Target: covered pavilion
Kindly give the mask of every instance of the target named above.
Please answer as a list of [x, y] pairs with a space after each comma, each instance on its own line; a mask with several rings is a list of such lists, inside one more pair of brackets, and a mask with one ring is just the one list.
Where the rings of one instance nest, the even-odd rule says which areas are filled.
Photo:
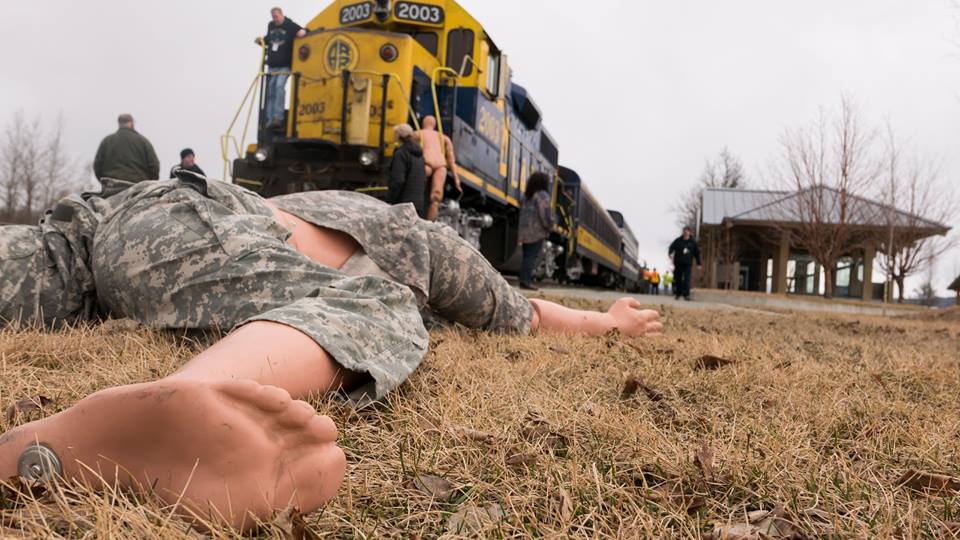
[[[824, 291], [826, 273], [795, 237], [802, 229], [805, 204], [800, 197], [810, 197], [809, 192], [708, 188], [701, 193], [701, 209], [697, 233], [705, 267], [702, 286], [714, 288], [807, 295], [819, 295]], [[944, 235], [950, 230], [947, 226], [862, 197], [847, 195], [847, 216], [842, 226], [847, 227], [846, 242], [833, 273], [833, 297], [882, 301], [886, 284], [873, 282], [874, 262], [877, 252], [883, 250], [888, 236], [895, 234], [899, 242], [913, 242], [934, 235]], [[815, 195], [821, 212], [820, 219], [827, 226], [836, 224], [839, 192], [822, 186]]]

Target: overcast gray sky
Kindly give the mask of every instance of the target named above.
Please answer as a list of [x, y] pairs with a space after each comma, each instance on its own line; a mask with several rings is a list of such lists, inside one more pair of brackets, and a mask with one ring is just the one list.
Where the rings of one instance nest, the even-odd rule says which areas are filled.
[[[705, 161], [726, 146], [743, 160], [753, 184], [766, 186], [768, 165], [778, 151], [777, 137], [784, 129], [813, 119], [819, 106], [835, 107], [844, 93], [856, 100], [865, 118], [879, 125], [887, 120], [927, 158], [941, 162], [943, 178], [955, 186], [960, 178], [960, 59], [958, 11], [949, 0], [809, 0], [801, 3], [752, 0], [650, 2], [645, 0], [462, 0], [509, 56], [516, 80], [529, 89], [543, 111], [546, 124], [559, 143], [562, 162], [580, 172], [603, 203], [623, 211], [640, 237], [641, 256], [660, 269], [667, 266], [665, 247], [677, 232], [671, 206], [680, 193], [695, 182]], [[125, 0], [7, 0], [0, 26], [8, 50], [0, 86], [0, 123], [5, 124], [17, 109], [52, 121], [62, 111], [68, 151], [91, 160], [101, 137], [114, 130], [117, 113], [132, 112], [139, 130], [153, 141], [165, 170], [176, 163], [181, 147], [192, 146], [208, 175], [222, 176], [218, 142], [254, 73], [258, 57], [252, 38], [263, 31], [275, 1], [227, 0], [136, 2]], [[281, 4], [292, 19], [304, 25], [329, 2], [289, 0]], [[941, 292], [960, 268], [960, 253], [954, 252], [938, 264], [936, 283]]]

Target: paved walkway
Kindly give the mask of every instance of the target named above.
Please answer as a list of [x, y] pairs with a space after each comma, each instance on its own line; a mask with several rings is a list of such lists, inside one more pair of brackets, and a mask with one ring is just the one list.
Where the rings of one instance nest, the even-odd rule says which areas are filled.
[[[735, 310], [779, 314], [775, 310], [813, 311], [881, 316], [897, 316], [916, 313], [916, 310], [879, 305], [873, 306], [813, 300], [807, 300], [777, 295], [740, 295], [708, 290], [695, 290], [692, 295], [692, 301], [676, 300], [670, 295], [631, 295], [645, 305], [668, 306], [672, 308], [710, 310]], [[562, 296], [604, 301], [613, 301], [626, 295], [622, 292], [581, 287], [561, 287], [547, 286], [542, 289], [542, 294], [550, 296]]]

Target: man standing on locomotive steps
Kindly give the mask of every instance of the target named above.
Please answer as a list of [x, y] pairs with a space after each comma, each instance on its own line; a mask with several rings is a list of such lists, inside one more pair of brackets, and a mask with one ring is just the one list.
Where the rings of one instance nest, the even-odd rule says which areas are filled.
[[281, 8], [275, 6], [271, 11], [271, 21], [268, 25], [266, 36], [254, 39], [256, 43], [265, 47], [266, 62], [268, 75], [266, 79], [265, 115], [264, 119], [267, 123], [267, 127], [275, 129], [282, 127], [285, 108], [285, 87], [292, 64], [293, 44], [294, 37], [301, 37], [306, 34], [306, 30], [290, 19], [285, 17]]
[[668, 250], [668, 254], [673, 260], [675, 268], [674, 273], [674, 295], [677, 300], [682, 296], [686, 300], [690, 301], [690, 287], [692, 264], [695, 259], [699, 268], [702, 268], [702, 264], [700, 252], [697, 242], [693, 239], [690, 227], [684, 227], [681, 235], [672, 242]]

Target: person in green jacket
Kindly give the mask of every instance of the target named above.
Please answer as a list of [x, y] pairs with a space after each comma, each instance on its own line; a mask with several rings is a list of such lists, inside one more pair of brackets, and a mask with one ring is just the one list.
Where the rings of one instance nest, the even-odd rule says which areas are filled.
[[109, 178], [134, 182], [159, 179], [159, 161], [152, 145], [146, 138], [135, 130], [133, 117], [129, 114], [121, 114], [118, 118], [119, 128], [116, 132], [104, 138], [99, 147], [94, 162], [94, 172], [97, 179]]

